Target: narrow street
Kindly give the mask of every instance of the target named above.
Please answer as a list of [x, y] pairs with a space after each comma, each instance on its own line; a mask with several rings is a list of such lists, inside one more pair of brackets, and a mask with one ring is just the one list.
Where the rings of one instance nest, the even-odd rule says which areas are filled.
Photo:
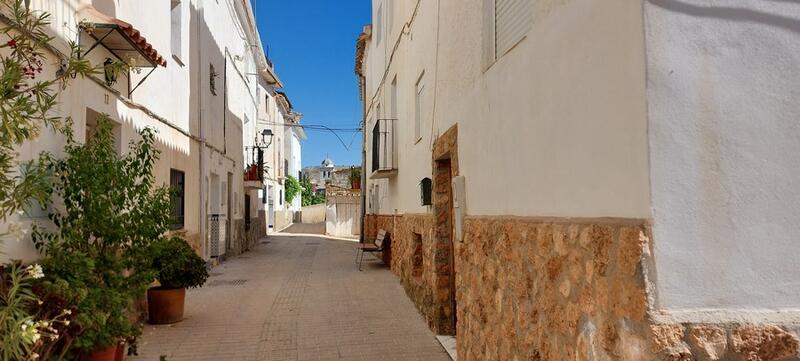
[[393, 274], [378, 262], [370, 261], [360, 273], [354, 263], [356, 243], [319, 237], [282, 234], [262, 240], [255, 250], [229, 260], [212, 270], [210, 278], [203, 288], [187, 291], [185, 320], [174, 325], [160, 326], [146, 325], [139, 343], [139, 356], [127, 360], [158, 360], [163, 354], [168, 361], [189, 360], [449, 360]]

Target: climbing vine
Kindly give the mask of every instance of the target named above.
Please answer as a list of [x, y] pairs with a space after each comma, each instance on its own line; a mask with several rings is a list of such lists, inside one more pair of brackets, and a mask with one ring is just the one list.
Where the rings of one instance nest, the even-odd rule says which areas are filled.
[[285, 183], [285, 199], [287, 203], [291, 203], [296, 196], [303, 190], [298, 180], [294, 177], [288, 174]]

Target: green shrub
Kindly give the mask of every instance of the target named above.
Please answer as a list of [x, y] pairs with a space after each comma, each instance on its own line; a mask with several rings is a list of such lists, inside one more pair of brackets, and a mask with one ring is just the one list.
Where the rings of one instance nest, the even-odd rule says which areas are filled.
[[55, 195], [64, 201], [50, 215], [56, 231], [35, 228], [33, 233], [35, 245], [46, 255], [42, 262], [45, 268], [45, 293], [64, 291], [56, 289], [57, 285], [69, 284], [65, 297], [81, 299], [76, 306], [76, 327], [70, 330], [69, 341], [59, 345], [70, 360], [82, 354], [110, 346], [121, 339], [133, 340], [141, 331], [141, 325], [135, 313], [134, 300], [141, 298], [155, 278], [155, 273], [151, 266], [150, 245], [163, 237], [170, 227], [170, 190], [166, 187], [156, 187], [153, 168], [159, 154], [154, 145], [154, 132], [148, 128], [141, 131], [141, 140], [131, 144], [128, 153], [122, 156], [117, 155], [110, 121], [104, 116], [98, 120], [95, 132], [85, 145], [77, 143], [70, 138], [65, 149], [66, 157], [53, 163]]
[[69, 359], [77, 359], [81, 354], [112, 345], [121, 339], [132, 339], [140, 334], [140, 325], [131, 318], [134, 313], [134, 295], [126, 288], [129, 283], [121, 269], [123, 261], [97, 253], [89, 254], [75, 251], [67, 252], [59, 252], [53, 247], [52, 255], [42, 260], [46, 276], [40, 287], [44, 299], [55, 299], [72, 300], [75, 310], [74, 327], [65, 331], [63, 342], [57, 344], [58, 353], [62, 353]]
[[301, 186], [299, 182], [296, 178], [291, 175], [287, 175], [284, 186], [285, 188], [285, 201], [290, 204], [296, 196], [302, 191]]
[[190, 288], [199, 287], [203, 285], [209, 276], [205, 262], [202, 258], [198, 256], [188, 243], [182, 238], [175, 237], [173, 238], [164, 238], [158, 241], [154, 242], [151, 246], [152, 263], [151, 267], [157, 274], [157, 278], [163, 288], [171, 289], [178, 288]]

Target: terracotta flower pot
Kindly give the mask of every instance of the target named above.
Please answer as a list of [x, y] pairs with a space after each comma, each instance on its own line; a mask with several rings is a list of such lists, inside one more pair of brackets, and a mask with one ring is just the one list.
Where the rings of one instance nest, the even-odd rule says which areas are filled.
[[125, 356], [125, 354], [126, 342], [122, 341], [117, 344], [117, 346], [115, 354], [115, 361], [123, 361]]
[[118, 361], [116, 360], [118, 345], [114, 344], [104, 349], [96, 351], [92, 353], [87, 357], [82, 360], [84, 361]]
[[351, 181], [352, 185], [352, 189], [360, 189], [361, 187], [361, 180], [359, 179], [355, 179]]
[[152, 324], [169, 324], [178, 322], [183, 319], [185, 296], [185, 288], [171, 289], [167, 289], [159, 287], [149, 288], [147, 293], [148, 305], [148, 322]]

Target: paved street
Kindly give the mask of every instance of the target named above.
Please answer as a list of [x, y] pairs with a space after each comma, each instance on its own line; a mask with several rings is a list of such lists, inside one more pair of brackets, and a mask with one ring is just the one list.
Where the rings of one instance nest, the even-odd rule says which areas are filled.
[[285, 234], [325, 234], [325, 222], [320, 223], [295, 223], [290, 226], [282, 231], [281, 232]]
[[163, 326], [146, 325], [139, 347], [140, 356], [126, 358], [130, 360], [157, 360], [164, 354], [169, 361], [182, 360], [417, 360], [433, 361], [449, 359], [391, 272], [373, 261], [361, 273], [353, 263], [356, 243], [311, 236], [277, 235], [265, 240], [253, 251], [229, 260], [212, 270], [212, 276], [203, 288], [187, 292], [185, 320], [175, 325]]

